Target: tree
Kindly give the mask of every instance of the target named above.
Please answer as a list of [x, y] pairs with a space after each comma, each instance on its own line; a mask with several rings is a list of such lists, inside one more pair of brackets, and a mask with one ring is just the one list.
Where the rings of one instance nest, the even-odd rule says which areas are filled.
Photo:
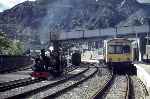
[[1, 32], [0, 33], [0, 53], [6, 55], [22, 55], [23, 53], [23, 44], [18, 40], [12, 40], [8, 39], [5, 33]]
[[11, 55], [22, 55], [24, 50], [23, 49], [23, 45], [20, 41], [16, 40], [14, 40], [9, 44], [11, 44], [9, 48], [6, 50], [8, 50], [8, 54]]
[[10, 46], [10, 42], [6, 36], [6, 34], [2, 32], [0, 32], [0, 52], [1, 54], [3, 50], [9, 48]]

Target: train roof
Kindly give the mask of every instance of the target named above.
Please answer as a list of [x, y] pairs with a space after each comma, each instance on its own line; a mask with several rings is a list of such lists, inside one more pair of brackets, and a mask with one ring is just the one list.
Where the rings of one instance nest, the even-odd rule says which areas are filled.
[[110, 39], [104, 40], [105, 42], [116, 41], [114, 40], [121, 41], [125, 41], [132, 42], [132, 41], [126, 38], [112, 38]]

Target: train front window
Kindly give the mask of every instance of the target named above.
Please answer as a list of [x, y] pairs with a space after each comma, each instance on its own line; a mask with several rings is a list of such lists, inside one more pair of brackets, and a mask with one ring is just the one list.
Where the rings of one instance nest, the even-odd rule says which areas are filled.
[[124, 45], [123, 48], [123, 53], [130, 53], [130, 46], [128, 45]]
[[115, 53], [118, 54], [122, 54], [122, 46], [118, 45], [120, 46], [116, 45], [118, 46], [115, 46]]
[[113, 54], [115, 53], [115, 46], [114, 45], [110, 45], [109, 47], [108, 45], [108, 53]]
[[108, 53], [111, 54], [119, 54], [130, 53], [130, 46], [128, 45], [109, 45], [108, 48]]

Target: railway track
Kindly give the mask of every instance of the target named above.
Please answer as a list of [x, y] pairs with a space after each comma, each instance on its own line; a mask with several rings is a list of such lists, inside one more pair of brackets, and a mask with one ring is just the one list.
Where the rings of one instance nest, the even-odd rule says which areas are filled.
[[[10, 95], [8, 96], [4, 96], [4, 98], [2, 94], [0, 94], [0, 95], [2, 99], [6, 98], [7, 99], [21, 99], [19, 98], [28, 99], [46, 99], [57, 98], [58, 96], [61, 97], [61, 95], [67, 94], [69, 92], [73, 89], [75, 88], [82, 83], [93, 76], [97, 72], [97, 68], [93, 66], [89, 66], [89, 68], [88, 68], [83, 67], [86, 69], [76, 74], [71, 74], [67, 77], [62, 79], [59, 78], [57, 81], [53, 81], [48, 83], [47, 82], [43, 82], [44, 85], [43, 85], [39, 87], [35, 87], [35, 88], [31, 90], [23, 91], [21, 93], [17, 94]], [[133, 87], [133, 83], [131, 80], [131, 76], [127, 75], [116, 75], [110, 74], [110, 75], [107, 80], [105, 84], [101, 86], [101, 88], [91, 97], [88, 99], [109, 99], [107, 98], [114, 99], [136, 99], [138, 98], [133, 98], [133, 94], [134, 92]], [[68, 71], [70, 70], [71, 72], [71, 69], [68, 69]], [[75, 70], [76, 68], [72, 69]], [[94, 64], [89, 64], [92, 65]], [[87, 65], [86, 63], [85, 65]], [[33, 85], [32, 87], [34, 87]], [[25, 89], [24, 87], [23, 89]]]
[[93, 95], [90, 99], [106, 99], [104, 98], [109, 99], [131, 99], [131, 91], [130, 87], [131, 83], [129, 75], [122, 76], [116, 75], [112, 75], [109, 80], [105, 83], [103, 87], [99, 89], [97, 93]]
[[0, 71], [0, 73], [4, 74], [9, 73], [20, 71], [21, 71], [25, 70], [30, 69], [33, 64], [32, 65], [26, 66], [20, 68], [18, 67], [19, 68], [14, 67], [16, 68], [13, 68], [9, 69], [11, 68], [7, 68], [5, 69]]
[[[7, 82], [1, 83], [0, 84], [0, 92], [4, 92], [4, 91], [19, 87], [24, 86], [35, 83], [45, 80], [43, 79], [33, 79], [30, 77], [28, 78], [20, 79]], [[67, 73], [72, 71], [80, 67], [76, 67], [70, 66], [69, 68], [65, 69], [65, 71], [63, 72]]]
[[40, 97], [40, 99], [50, 99], [55, 98], [59, 96], [68, 91], [69, 91], [85, 81], [91, 77], [97, 72], [97, 68], [91, 68], [85, 72], [84, 73], [73, 78], [68, 80], [67, 81], [60, 84], [54, 87], [43, 92], [38, 93], [30, 97], [27, 98], [35, 98], [39, 97], [38, 98]]
[[[93, 98], [89, 98], [92, 96], [96, 93], [99, 88], [103, 87], [103, 83], [104, 85], [109, 78], [110, 78], [111, 72], [108, 72], [110, 71], [106, 68], [100, 68], [103, 66], [99, 66], [98, 68], [98, 63], [97, 65], [95, 65], [98, 69], [98, 72], [93, 76], [89, 79], [83, 83], [74, 88], [73, 89], [66, 92], [60, 96], [56, 97], [56, 99], [91, 99]], [[91, 66], [90, 66], [90, 68], [95, 68]]]
[[3, 83], [0, 84], [0, 92], [4, 92], [4, 91], [8, 90], [19, 87], [27, 85], [38, 82], [42, 81], [44, 79], [33, 79], [30, 77], [28, 78], [26, 78], [12, 81]]
[[114, 79], [114, 75], [110, 75], [110, 77], [109, 78], [103, 86], [103, 87], [98, 90], [97, 93], [96, 93], [89, 99], [98, 99], [98, 98], [103, 96], [104, 95], [106, 90], [110, 87]]
[[[13, 99], [11, 98], [16, 99], [29, 96], [30, 95], [32, 95], [40, 92], [41, 91], [46, 90], [44, 89], [48, 89], [52, 87], [57, 86], [57, 85], [62, 83], [76, 76], [80, 75], [90, 69], [88, 68], [81, 68], [81, 71], [79, 68], [75, 70], [77, 72], [72, 71], [67, 77], [62, 77], [55, 80], [48, 81], [42, 82], [44, 81], [37, 83], [26, 86], [23, 87], [24, 90], [23, 91], [21, 87], [13, 89], [9, 91], [10, 90], [1, 93], [0, 95], [3, 96], [0, 98], [5, 99], [3, 98]], [[16, 93], [12, 93], [15, 91], [16, 91]]]

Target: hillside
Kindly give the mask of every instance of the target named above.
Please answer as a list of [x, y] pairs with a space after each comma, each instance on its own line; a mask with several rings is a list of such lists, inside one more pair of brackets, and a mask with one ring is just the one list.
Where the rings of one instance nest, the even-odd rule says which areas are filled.
[[134, 0], [98, 0], [96, 3], [96, 0], [38, 0], [34, 2], [32, 1], [27, 1], [13, 7], [13, 8], [3, 11], [5, 12], [0, 13], [0, 31], [2, 31], [8, 33], [9, 37], [14, 38], [20, 39], [21, 41], [25, 42], [25, 45], [29, 45], [26, 47], [30, 47], [33, 45], [40, 44], [44, 44], [49, 41], [49, 32], [57, 32], [61, 30], [66, 31], [70, 31], [70, 30], [78, 28], [78, 27], [87, 29], [91, 29], [104, 28], [117, 26], [130, 25], [134, 25], [136, 20], [138, 24], [141, 24], [141, 19], [149, 16], [149, 6], [144, 6], [139, 4]]

